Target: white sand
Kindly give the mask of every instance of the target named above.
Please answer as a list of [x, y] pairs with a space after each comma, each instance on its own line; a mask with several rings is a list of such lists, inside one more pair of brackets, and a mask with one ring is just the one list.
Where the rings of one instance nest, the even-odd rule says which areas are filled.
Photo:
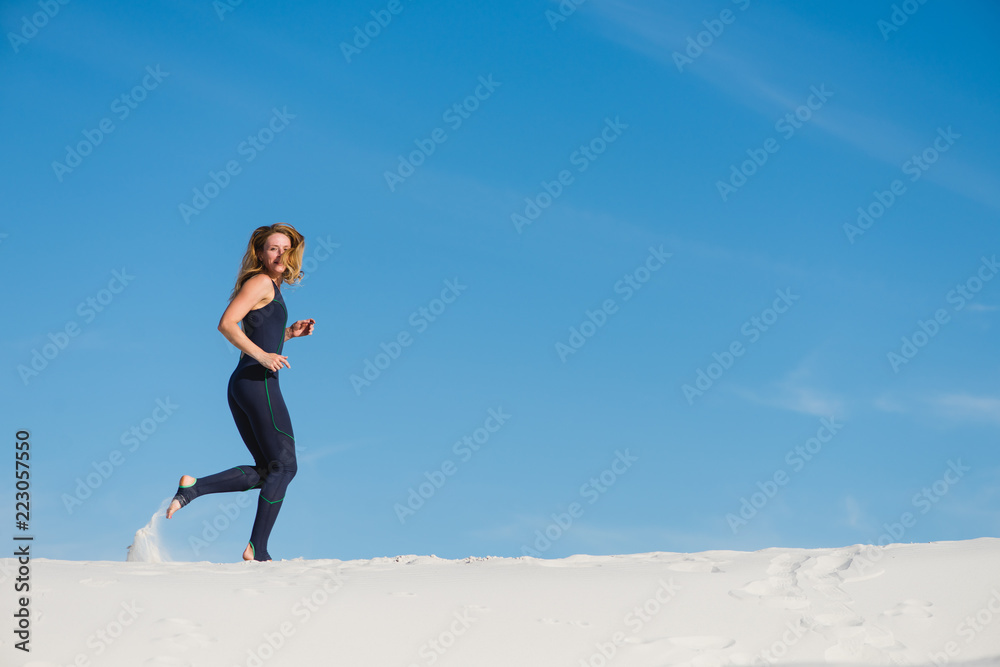
[[[808, 550], [777, 547], [756, 552], [653, 553], [617, 556], [577, 556], [556, 560], [524, 558], [475, 558], [451, 561], [425, 555], [350, 561], [298, 560], [257, 563], [63, 561], [40, 558], [32, 561], [32, 653], [15, 651], [10, 630], [0, 635], [0, 664], [39, 667], [71, 664], [133, 667], [150, 665], [361, 666], [457, 665], [472, 667], [615, 665], [629, 666], [753, 664], [934, 664], [1000, 664], [1000, 539], [984, 538], [971, 541]], [[0, 559], [5, 617], [11, 619], [13, 559]]]

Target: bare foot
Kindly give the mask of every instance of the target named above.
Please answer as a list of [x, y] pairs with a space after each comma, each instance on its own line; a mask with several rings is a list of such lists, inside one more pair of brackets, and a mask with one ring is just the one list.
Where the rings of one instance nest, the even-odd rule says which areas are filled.
[[[166, 514], [166, 518], [170, 519], [175, 512], [181, 508], [180, 502], [176, 499], [174, 499], [168, 508]], [[180, 478], [179, 485], [181, 487], [191, 486], [197, 479], [189, 475], [184, 475]]]
[[244, 552], [243, 557], [244, 561], [250, 561], [254, 560], [254, 551], [252, 546], [249, 543]]

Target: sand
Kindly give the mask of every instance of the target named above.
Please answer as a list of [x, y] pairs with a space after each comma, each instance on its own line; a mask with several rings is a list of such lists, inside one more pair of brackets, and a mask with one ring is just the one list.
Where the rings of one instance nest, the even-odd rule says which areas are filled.
[[[772, 548], [754, 552], [649, 553], [608, 556], [579, 555], [561, 559], [475, 557], [459, 560], [411, 555], [347, 561], [294, 559], [261, 563], [170, 562], [155, 544], [143, 544], [146, 561], [31, 560], [31, 653], [15, 650], [16, 637], [6, 631], [0, 644], [0, 664], [39, 667], [62, 665], [142, 666], [424, 666], [608, 666], [812, 664], [1000, 664], [1000, 539], [982, 538], [969, 541], [814, 549]], [[14, 610], [15, 559], [0, 559], [6, 612]]]

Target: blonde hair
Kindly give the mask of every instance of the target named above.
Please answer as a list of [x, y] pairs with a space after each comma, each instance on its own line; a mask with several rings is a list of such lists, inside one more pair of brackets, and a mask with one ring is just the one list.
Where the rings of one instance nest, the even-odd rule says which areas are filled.
[[233, 300], [245, 283], [253, 276], [264, 272], [264, 267], [260, 259], [260, 255], [269, 236], [275, 233], [284, 234], [290, 241], [290, 247], [282, 256], [282, 263], [286, 266], [280, 280], [289, 284], [294, 284], [302, 278], [303, 274], [301, 270], [305, 243], [303, 235], [290, 225], [283, 223], [278, 223], [268, 226], [261, 226], [254, 230], [248, 243], [234, 287], [229, 298], [229, 302]]

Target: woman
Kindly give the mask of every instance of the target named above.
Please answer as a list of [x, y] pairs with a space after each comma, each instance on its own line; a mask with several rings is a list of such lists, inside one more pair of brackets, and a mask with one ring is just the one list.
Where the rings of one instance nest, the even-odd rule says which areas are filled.
[[297, 470], [292, 426], [278, 383], [278, 370], [283, 366], [290, 368], [287, 357], [281, 354], [284, 340], [312, 334], [315, 320], [298, 320], [286, 329], [287, 313], [280, 291], [281, 282], [293, 283], [301, 278], [304, 237], [290, 225], [279, 223], [257, 228], [252, 234], [228, 305], [219, 322], [218, 330], [243, 353], [228, 383], [228, 402], [239, 432], [254, 460], [254, 465], [242, 465], [202, 478], [184, 475], [180, 478], [179, 487], [166, 513], [168, 520], [179, 509], [198, 496], [205, 494], [260, 489], [257, 511], [249, 543], [243, 554], [243, 560], [271, 560], [267, 548], [267, 540], [282, 504], [286, 489]]

